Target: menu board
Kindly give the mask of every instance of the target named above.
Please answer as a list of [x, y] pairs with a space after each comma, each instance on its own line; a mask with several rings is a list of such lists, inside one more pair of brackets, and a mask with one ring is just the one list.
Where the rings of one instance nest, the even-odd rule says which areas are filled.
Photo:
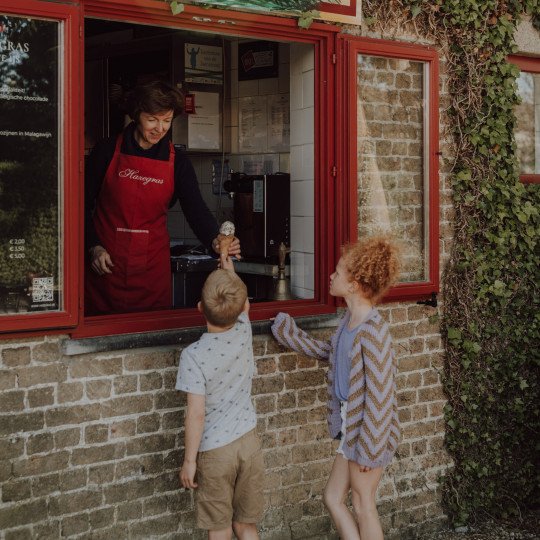
[[59, 53], [61, 22], [0, 15], [0, 316], [39, 311], [56, 311], [62, 309], [61, 234], [59, 223], [61, 218], [62, 174], [60, 163], [60, 66]]

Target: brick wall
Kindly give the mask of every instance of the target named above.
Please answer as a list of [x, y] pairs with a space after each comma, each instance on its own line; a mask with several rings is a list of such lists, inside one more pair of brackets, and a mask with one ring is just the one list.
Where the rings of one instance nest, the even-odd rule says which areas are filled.
[[[195, 529], [191, 494], [178, 489], [177, 472], [182, 459], [184, 396], [174, 390], [179, 348], [168, 348], [62, 357], [57, 338], [0, 342], [0, 494], [0, 538], [9, 539], [77, 537], [82, 538], [203, 538]], [[262, 538], [336, 538], [320, 497], [333, 459], [336, 443], [328, 439], [325, 418], [325, 364], [282, 350], [269, 336], [255, 338], [258, 374], [254, 381], [253, 392], [264, 447], [266, 467], [266, 513], [262, 526]], [[404, 437], [398, 452], [399, 458], [389, 468], [379, 488], [380, 511], [389, 538], [407, 538], [407, 529], [422, 530], [435, 527], [442, 516], [438, 501], [437, 477], [449, 462], [443, 450], [443, 399], [438, 372], [443, 364], [439, 328], [425, 317], [435, 310], [414, 305], [397, 304], [381, 309], [391, 325], [401, 369], [398, 379], [400, 414]], [[318, 331], [321, 336], [330, 336], [330, 330]]]
[[[205, 537], [194, 529], [192, 495], [178, 488], [177, 472], [182, 460], [184, 399], [174, 388], [179, 348], [158, 348], [63, 357], [58, 337], [0, 341], [0, 540], [75, 538], [96, 539], [148, 538], [195, 539]], [[334, 455], [336, 443], [328, 439], [325, 420], [325, 364], [283, 350], [268, 336], [255, 337], [258, 372], [253, 389], [265, 454], [266, 470], [265, 482], [266, 514], [261, 526], [263, 539], [313, 538], [324, 539], [337, 537], [320, 498]], [[380, 310], [390, 323], [399, 361], [398, 390], [403, 439], [396, 459], [386, 471], [378, 491], [379, 507], [387, 539], [405, 540], [438, 527], [444, 519], [437, 479], [451, 463], [443, 448], [444, 428], [442, 408], [445, 403], [439, 376], [444, 361], [436, 310], [411, 303], [384, 305]], [[450, 140], [446, 137], [447, 118], [441, 117], [440, 231], [441, 269], [450, 254], [453, 210], [448, 174], [451, 166]], [[441, 112], [449, 107], [443, 62], [441, 73]], [[331, 335], [330, 329], [317, 331], [319, 337]]]

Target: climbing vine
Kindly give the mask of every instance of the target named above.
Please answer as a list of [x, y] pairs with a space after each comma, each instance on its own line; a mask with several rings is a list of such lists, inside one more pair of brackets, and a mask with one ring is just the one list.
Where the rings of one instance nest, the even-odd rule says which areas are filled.
[[[446, 352], [444, 382], [448, 403], [445, 409], [446, 445], [454, 460], [454, 466], [442, 480], [445, 504], [452, 522], [457, 525], [471, 522], [487, 514], [496, 517], [512, 517], [538, 502], [538, 480], [534, 466], [540, 422], [540, 395], [538, 381], [540, 341], [540, 301], [538, 291], [540, 260], [540, 186], [520, 184], [514, 136], [515, 108], [518, 103], [516, 79], [520, 70], [507, 62], [508, 55], [515, 52], [514, 37], [517, 25], [524, 14], [530, 15], [534, 29], [540, 29], [540, 0], [363, 0], [364, 22], [384, 36], [392, 36], [396, 26], [402, 25], [419, 36], [439, 43], [444, 50], [448, 77], [447, 93], [450, 99], [448, 125], [452, 126], [455, 158], [452, 165], [451, 180], [456, 215], [451, 257], [443, 279], [444, 307], [443, 330]], [[266, 4], [260, 7], [304, 12], [314, 9], [319, 2], [286, 0], [269, 2], [254, 0], [249, 4]], [[233, 0], [207, 2], [222, 7]], [[172, 10], [181, 10], [182, 3], [171, 1]]]
[[454, 524], [464, 524], [488, 514], [494, 517], [512, 517], [538, 502], [538, 479], [534, 464], [538, 449], [540, 395], [538, 381], [540, 338], [539, 272], [540, 186], [520, 184], [515, 152], [514, 127], [518, 68], [506, 62], [508, 55], [515, 52], [514, 35], [518, 23], [524, 14], [531, 14], [534, 28], [539, 28], [540, 12], [538, 0], [385, 0], [364, 0], [365, 20], [379, 30], [398, 21], [422, 36], [437, 40], [447, 51], [448, 93], [451, 100], [449, 124], [453, 126], [455, 159], [451, 179], [456, 214], [452, 254], [443, 279], [444, 307], [443, 332], [446, 348], [444, 384], [448, 399], [445, 410], [447, 447], [454, 460], [454, 466], [442, 480], [445, 505]]

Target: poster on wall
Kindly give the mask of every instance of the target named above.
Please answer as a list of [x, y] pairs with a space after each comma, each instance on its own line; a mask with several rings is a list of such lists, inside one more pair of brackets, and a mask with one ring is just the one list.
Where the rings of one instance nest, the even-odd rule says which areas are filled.
[[[289, 2], [282, 0], [215, 0], [210, 1], [206, 0], [189, 0], [184, 3], [206, 6], [210, 5], [224, 9], [231, 9], [249, 11], [257, 10], [257, 11], [286, 13], [290, 12], [297, 16], [298, 3], [293, 0]], [[326, 20], [351, 24], [361, 24], [361, 0], [327, 0], [321, 2], [318, 7], [319, 18]]]
[[60, 165], [60, 85], [59, 76], [60, 26], [59, 22], [0, 15], [0, 315], [40, 311], [54, 311], [62, 308], [59, 292], [62, 286], [60, 241], [61, 199], [62, 172]]
[[185, 65], [184, 79], [186, 82], [221, 85], [223, 84], [222, 51], [222, 47], [190, 43], [184, 43], [184, 67]]
[[265, 41], [255, 41], [251, 42], [238, 44], [238, 80], [240, 81], [271, 78], [278, 78], [279, 72], [278, 43]]
[[220, 136], [221, 132], [220, 98], [219, 93], [203, 92], [192, 92], [195, 106], [195, 114], [188, 114], [188, 150], [220, 150], [221, 146], [221, 140]]
[[290, 152], [290, 105], [289, 94], [276, 95], [268, 96], [268, 116], [267, 149], [270, 152]]
[[266, 96], [253, 96], [253, 97], [239, 98], [239, 152], [256, 153], [265, 153], [267, 146], [267, 100]]

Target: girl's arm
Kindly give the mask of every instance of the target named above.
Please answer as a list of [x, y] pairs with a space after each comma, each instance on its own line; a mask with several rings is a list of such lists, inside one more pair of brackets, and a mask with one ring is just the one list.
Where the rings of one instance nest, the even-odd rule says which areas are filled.
[[319, 359], [328, 359], [331, 351], [331, 345], [329, 341], [319, 340], [313, 339], [305, 332], [298, 327], [293, 319], [286, 313], [280, 312], [276, 317], [271, 329], [274, 336], [280, 344], [297, 352]]

